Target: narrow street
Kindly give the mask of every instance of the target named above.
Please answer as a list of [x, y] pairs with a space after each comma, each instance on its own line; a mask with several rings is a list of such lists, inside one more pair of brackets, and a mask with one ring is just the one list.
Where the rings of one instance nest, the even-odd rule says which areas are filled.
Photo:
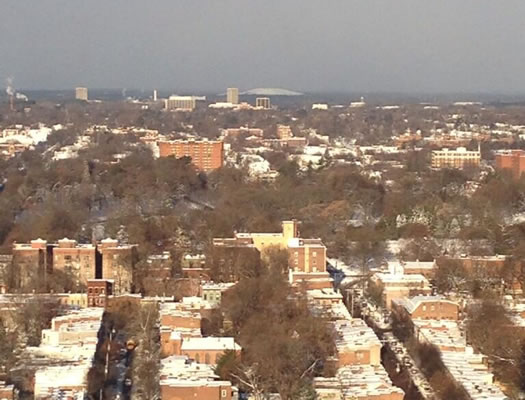
[[359, 314], [374, 331], [383, 344], [383, 349], [381, 353], [381, 360], [391, 379], [394, 384], [404, 390], [406, 394], [405, 400], [438, 400], [429, 383], [426, 378], [416, 365], [415, 361], [412, 359], [404, 345], [396, 338], [392, 332], [390, 324], [390, 312], [371, 304], [365, 297], [361, 296], [357, 297], [349, 304], [347, 304], [350, 313]]

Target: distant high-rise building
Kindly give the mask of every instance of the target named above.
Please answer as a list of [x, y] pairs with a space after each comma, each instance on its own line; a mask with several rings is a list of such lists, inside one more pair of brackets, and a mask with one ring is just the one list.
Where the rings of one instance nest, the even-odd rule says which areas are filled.
[[451, 168], [462, 169], [469, 166], [476, 167], [480, 165], [481, 155], [480, 150], [476, 151], [469, 151], [463, 147], [459, 147], [455, 150], [450, 150], [446, 148], [432, 151], [431, 156], [431, 168]]
[[227, 91], [227, 102], [233, 104], [238, 104], [239, 102], [239, 92], [238, 88], [228, 88]]
[[291, 128], [289, 127], [291, 126], [278, 124], [277, 127], [277, 137], [281, 139], [288, 139], [293, 137], [293, 134]]
[[78, 100], [87, 101], [88, 99], [88, 89], [84, 87], [77, 87], [75, 90], [75, 98]]
[[270, 109], [271, 107], [270, 98], [266, 97], [262, 97], [260, 98], [256, 98], [256, 106], [257, 108]]
[[196, 105], [196, 99], [192, 96], [171, 96], [165, 100], [165, 108], [168, 110], [172, 110], [191, 111], [195, 109]]
[[158, 94], [156, 88], [153, 92], [153, 100], [155, 103], [158, 99]]

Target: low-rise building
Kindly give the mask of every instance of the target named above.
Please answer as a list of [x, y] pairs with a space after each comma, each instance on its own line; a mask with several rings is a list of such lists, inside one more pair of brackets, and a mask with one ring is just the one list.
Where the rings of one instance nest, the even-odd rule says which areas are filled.
[[274, 148], [282, 148], [286, 147], [293, 148], [303, 148], [308, 144], [307, 138], [303, 137], [288, 137], [290, 138], [278, 139], [263, 139], [261, 142], [264, 146]]
[[501, 271], [510, 257], [503, 255], [479, 256], [462, 255], [457, 257], [445, 256], [439, 257], [437, 260], [437, 266], [447, 262], [452, 262], [460, 264], [466, 271], [470, 273], [483, 272], [484, 275], [491, 276], [500, 277]]
[[225, 352], [232, 351], [240, 356], [241, 348], [235, 341], [233, 337], [190, 337], [182, 340], [181, 351], [181, 355], [184, 355], [198, 362], [201, 362], [207, 364], [216, 364], [220, 358], [224, 355]]
[[114, 281], [106, 279], [90, 279], [87, 283], [87, 298], [89, 307], [98, 307], [107, 308], [107, 301], [108, 297], [113, 295], [113, 291]]
[[91, 342], [97, 344], [97, 335], [100, 328], [103, 310], [96, 308], [87, 308], [76, 311], [72, 311], [64, 315], [53, 318], [50, 329], [43, 329], [41, 342], [43, 346], [54, 346], [71, 345]]
[[373, 275], [371, 279], [375, 284], [379, 285], [382, 290], [383, 301], [387, 308], [390, 308], [392, 300], [400, 298], [411, 297], [418, 295], [431, 295], [431, 290], [429, 282], [423, 275], [417, 274], [405, 274], [403, 266], [398, 263], [393, 263], [388, 266], [389, 268], [387, 272], [380, 272]]
[[34, 386], [34, 400], [74, 399], [84, 398], [87, 393], [87, 377], [90, 367], [89, 362], [76, 365], [50, 366], [38, 369], [35, 373]]
[[316, 398], [320, 400], [344, 400], [348, 399], [357, 400], [403, 400], [405, 394], [401, 389], [393, 385], [387, 373], [381, 365], [348, 365], [338, 369], [336, 376], [332, 378], [314, 378], [314, 386], [316, 394]]
[[200, 308], [192, 303], [186, 303], [180, 302], [174, 303], [172, 302], [160, 303], [159, 311], [161, 328], [160, 327], [161, 350], [162, 357], [166, 357], [181, 354], [181, 347], [183, 339], [187, 337], [202, 337], [201, 332], [201, 323], [202, 317], [200, 312]]
[[161, 325], [174, 330], [181, 328], [190, 329], [199, 329], [200, 331], [202, 317], [200, 313], [196, 311], [190, 310], [182, 306], [181, 303], [162, 303], [159, 312]]
[[148, 266], [148, 273], [151, 278], [157, 279], [167, 279], [171, 278], [172, 274], [172, 261], [171, 254], [168, 250], [160, 254], [153, 254], [148, 256], [146, 261]]
[[352, 318], [347, 308], [343, 302], [343, 298], [341, 294], [330, 287], [330, 289], [319, 289], [309, 290], [306, 292], [310, 311], [315, 315], [327, 318], [331, 321], [346, 320], [351, 320]]
[[382, 345], [381, 343], [371, 328], [367, 326], [363, 319], [354, 319], [334, 321], [334, 326], [336, 334], [336, 347], [338, 362], [338, 367], [360, 364], [365, 365], [380, 365], [381, 359], [380, 354]]
[[404, 274], [410, 275], [411, 274], [417, 274], [425, 276], [427, 279], [431, 279], [434, 277], [437, 265], [435, 260], [433, 261], [421, 261], [418, 260], [414, 261], [406, 261], [400, 262], [404, 270]]
[[175, 329], [164, 326], [160, 328], [161, 351], [161, 357], [168, 357], [182, 354], [181, 349], [182, 343], [185, 338], [198, 337], [202, 337], [200, 328], [179, 328]]
[[301, 289], [309, 290], [313, 290], [332, 289], [334, 285], [334, 281], [328, 272], [307, 272], [295, 271], [291, 268], [289, 271], [289, 282], [291, 286]]
[[231, 382], [221, 380], [215, 373], [211, 365], [201, 364], [193, 361], [184, 356], [172, 356], [161, 360], [161, 378], [160, 382], [161, 396], [163, 400], [192, 400], [196, 399], [203, 400], [230, 400], [235, 397], [237, 393], [237, 389], [231, 385]]
[[467, 344], [466, 338], [464, 333], [457, 321], [438, 320], [423, 320], [413, 319], [417, 332], [417, 338], [421, 341], [425, 341], [431, 343], [439, 348], [443, 362], [446, 367], [456, 382], [462, 386], [473, 400], [482, 400], [486, 399], [497, 400], [507, 400], [508, 398], [494, 381], [494, 377], [487, 365], [484, 354], [476, 353], [472, 347]]
[[224, 129], [221, 134], [225, 137], [235, 138], [240, 136], [253, 137], [257, 137], [262, 138], [263, 136], [263, 130], [259, 128], [238, 127], [240, 128], [232, 128]]
[[457, 321], [459, 318], [459, 305], [455, 302], [448, 300], [442, 296], [417, 296], [410, 298], [401, 298], [392, 300], [392, 308], [393, 312], [404, 314], [411, 319], [432, 319], [441, 320], [443, 319]]
[[50, 329], [43, 329], [42, 334], [42, 340], [39, 347], [27, 347], [19, 362], [21, 367], [34, 372], [33, 384], [34, 398], [40, 400], [50, 400], [60, 398], [74, 399], [83, 398], [87, 393], [87, 376], [92, 364], [98, 341], [98, 334], [101, 324], [104, 310], [99, 308], [87, 308], [78, 310], [69, 310], [66, 314], [53, 318]]
[[216, 307], [220, 305], [223, 293], [235, 286], [235, 283], [217, 283], [209, 282], [201, 284], [201, 295], [203, 299], [208, 302], [214, 307]]

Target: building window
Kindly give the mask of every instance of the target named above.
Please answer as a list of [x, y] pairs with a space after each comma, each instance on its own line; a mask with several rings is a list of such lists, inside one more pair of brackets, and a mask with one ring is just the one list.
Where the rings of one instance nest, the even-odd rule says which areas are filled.
[[221, 397], [226, 398], [227, 396], [227, 391], [224, 389], [222, 389], [221, 392]]
[[422, 305], [424, 306], [422, 307], [423, 311], [426, 311], [427, 308], [426, 305]]
[[198, 364], [200, 361], [200, 355], [198, 352], [195, 356], [195, 360]]
[[356, 359], [359, 360], [363, 360], [364, 358], [364, 354], [361, 352], [356, 352]]
[[435, 311], [435, 307], [433, 304], [431, 307], [431, 311]]
[[206, 364], [210, 364], [210, 355], [211, 354], [207, 353], [205, 355], [205, 362]]

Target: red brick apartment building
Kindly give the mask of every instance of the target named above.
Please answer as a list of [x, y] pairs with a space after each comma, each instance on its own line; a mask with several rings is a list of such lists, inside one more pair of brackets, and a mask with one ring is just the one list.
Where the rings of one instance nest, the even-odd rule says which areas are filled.
[[11, 282], [17, 287], [30, 288], [34, 283], [35, 279], [45, 282], [48, 272], [48, 265], [52, 260], [52, 254], [47, 245], [47, 241], [40, 239], [30, 241], [30, 243], [21, 244], [17, 243], [13, 243], [13, 250], [14, 282]]
[[53, 256], [53, 262], [52, 266], [54, 271], [61, 271], [68, 274], [73, 274], [81, 284], [86, 285], [89, 279], [93, 279], [95, 277], [96, 267], [96, 247], [90, 244], [80, 245], [74, 240], [65, 238], [58, 241], [58, 245], [54, 247], [52, 252]]
[[136, 262], [137, 252], [137, 245], [122, 245], [117, 240], [108, 238], [101, 241], [98, 248], [102, 256], [102, 279], [114, 280], [114, 290], [116, 294], [128, 293], [131, 292], [133, 280], [133, 267]]
[[171, 141], [158, 141], [160, 157], [165, 157], [174, 156], [177, 158], [190, 157], [196, 168], [206, 172], [214, 170], [223, 166], [224, 158], [224, 146], [222, 141], [194, 140], [175, 140]]
[[74, 240], [64, 238], [55, 243], [50, 243], [41, 239], [33, 240], [29, 243], [14, 243], [12, 248], [14, 272], [14, 285], [19, 288], [26, 288], [31, 289], [37, 279], [40, 283], [52, 278], [53, 273], [62, 272], [73, 276], [78, 284], [87, 287], [88, 281], [94, 279], [115, 279], [115, 284], [114, 288], [117, 294], [130, 291], [132, 282], [132, 272], [135, 261], [137, 245], [121, 245], [117, 240], [105, 239], [96, 245], [88, 244], [79, 244]]
[[275, 247], [287, 250], [289, 255], [289, 268], [294, 271], [307, 273], [326, 272], [326, 248], [320, 239], [303, 239], [299, 237], [298, 228], [298, 220], [282, 221], [282, 232], [278, 233], [236, 233], [233, 238], [213, 238], [213, 244], [215, 248], [249, 248], [258, 250], [264, 256], [265, 251]]
[[515, 179], [519, 179], [525, 170], [525, 151], [520, 149], [514, 150], [500, 150], [495, 153], [495, 163], [496, 169], [501, 170], [509, 170], [512, 174]]
[[87, 283], [87, 287], [88, 293], [87, 297], [88, 301], [88, 307], [101, 307], [106, 308], [107, 304], [107, 297], [113, 295], [113, 286], [114, 282], [113, 280], [95, 279], [90, 279]]

